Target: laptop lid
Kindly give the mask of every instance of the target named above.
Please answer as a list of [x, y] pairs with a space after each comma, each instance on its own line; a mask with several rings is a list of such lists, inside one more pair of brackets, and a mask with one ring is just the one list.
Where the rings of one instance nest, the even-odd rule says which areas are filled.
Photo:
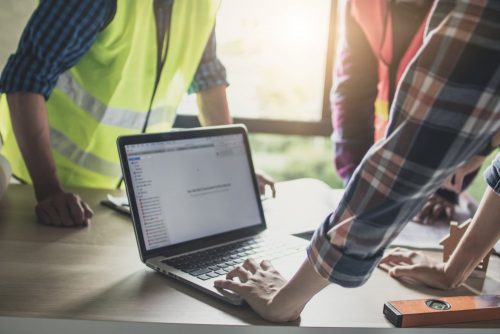
[[142, 261], [160, 255], [174, 255], [255, 234], [266, 228], [265, 221], [256, 180], [245, 126], [240, 125], [213, 127], [154, 134], [145, 134], [119, 137], [117, 141], [123, 173], [137, 240]]

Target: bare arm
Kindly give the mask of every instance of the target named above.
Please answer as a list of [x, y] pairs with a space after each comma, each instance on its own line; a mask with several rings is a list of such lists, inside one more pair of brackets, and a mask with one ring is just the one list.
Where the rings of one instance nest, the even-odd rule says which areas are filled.
[[230, 115], [226, 95], [226, 87], [221, 85], [222, 86], [216, 86], [199, 92], [197, 98], [199, 109], [200, 110], [199, 119], [202, 126], [220, 125], [233, 123]]
[[7, 98], [10, 110], [12, 124], [18, 144], [33, 182], [35, 189], [35, 194], [38, 201], [42, 200], [56, 193], [63, 191], [56, 174], [56, 169], [50, 146], [50, 141], [49, 128], [45, 103], [43, 96], [38, 94], [21, 92], [7, 94]]
[[500, 225], [498, 221], [498, 217], [500, 205], [500, 195], [497, 194], [488, 186], [479, 207], [478, 212], [474, 217], [472, 222], [462, 239], [446, 264], [444, 268], [445, 277], [447, 282], [450, 287], [457, 287], [465, 281], [474, 269], [493, 247], [500, 237]]
[[38, 94], [22, 92], [16, 92], [7, 94], [13, 128], [15, 133], [17, 142], [33, 182], [38, 203], [36, 210], [38, 218], [42, 223], [53, 225], [71, 226], [76, 225], [88, 225], [92, 216], [92, 210], [76, 194], [65, 193], [59, 181], [54, 160], [50, 146], [50, 134], [45, 103], [43, 96]]
[[473, 219], [469, 227], [454, 251], [449, 260], [445, 263], [431, 259], [421, 252], [417, 252], [404, 249], [396, 249], [385, 255], [381, 262], [383, 264], [394, 265], [389, 271], [390, 275], [397, 278], [410, 278], [429, 286], [442, 289], [456, 288], [464, 282], [484, 257], [494, 246], [500, 237], [500, 226], [498, 223], [498, 208], [500, 208], [500, 195], [496, 194], [492, 189], [488, 187], [483, 197], [478, 210]]

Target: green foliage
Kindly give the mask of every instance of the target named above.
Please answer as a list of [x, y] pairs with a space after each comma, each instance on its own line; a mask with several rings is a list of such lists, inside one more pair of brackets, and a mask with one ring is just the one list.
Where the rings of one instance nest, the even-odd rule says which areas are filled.
[[342, 180], [336, 176], [332, 160], [332, 156], [331, 143], [329, 138], [321, 137], [311, 137], [291, 136], [271, 135], [253, 134], [249, 136], [254, 158], [254, 164], [256, 168], [264, 171], [270, 175], [277, 181], [308, 177], [320, 179], [336, 189], [342, 187]]

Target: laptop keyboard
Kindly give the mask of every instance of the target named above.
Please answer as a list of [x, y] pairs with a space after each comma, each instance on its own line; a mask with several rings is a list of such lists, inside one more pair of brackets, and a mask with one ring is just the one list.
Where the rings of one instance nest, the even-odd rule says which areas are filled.
[[220, 246], [164, 260], [163, 263], [176, 268], [201, 280], [206, 280], [225, 275], [237, 266], [241, 265], [246, 258], [252, 258], [258, 261], [265, 259], [272, 260], [281, 257], [303, 250], [304, 246], [303, 242], [299, 242], [293, 243], [293, 239], [286, 239], [286, 242], [269, 238], [255, 237], [257, 238], [247, 239], [233, 243]]

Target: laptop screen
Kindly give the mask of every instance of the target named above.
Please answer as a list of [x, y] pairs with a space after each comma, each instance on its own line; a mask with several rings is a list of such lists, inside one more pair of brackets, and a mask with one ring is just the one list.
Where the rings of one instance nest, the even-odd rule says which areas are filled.
[[209, 236], [257, 225], [262, 223], [244, 142], [243, 134], [230, 134], [225, 135], [125, 145], [125, 149], [146, 250], [151, 250]]

